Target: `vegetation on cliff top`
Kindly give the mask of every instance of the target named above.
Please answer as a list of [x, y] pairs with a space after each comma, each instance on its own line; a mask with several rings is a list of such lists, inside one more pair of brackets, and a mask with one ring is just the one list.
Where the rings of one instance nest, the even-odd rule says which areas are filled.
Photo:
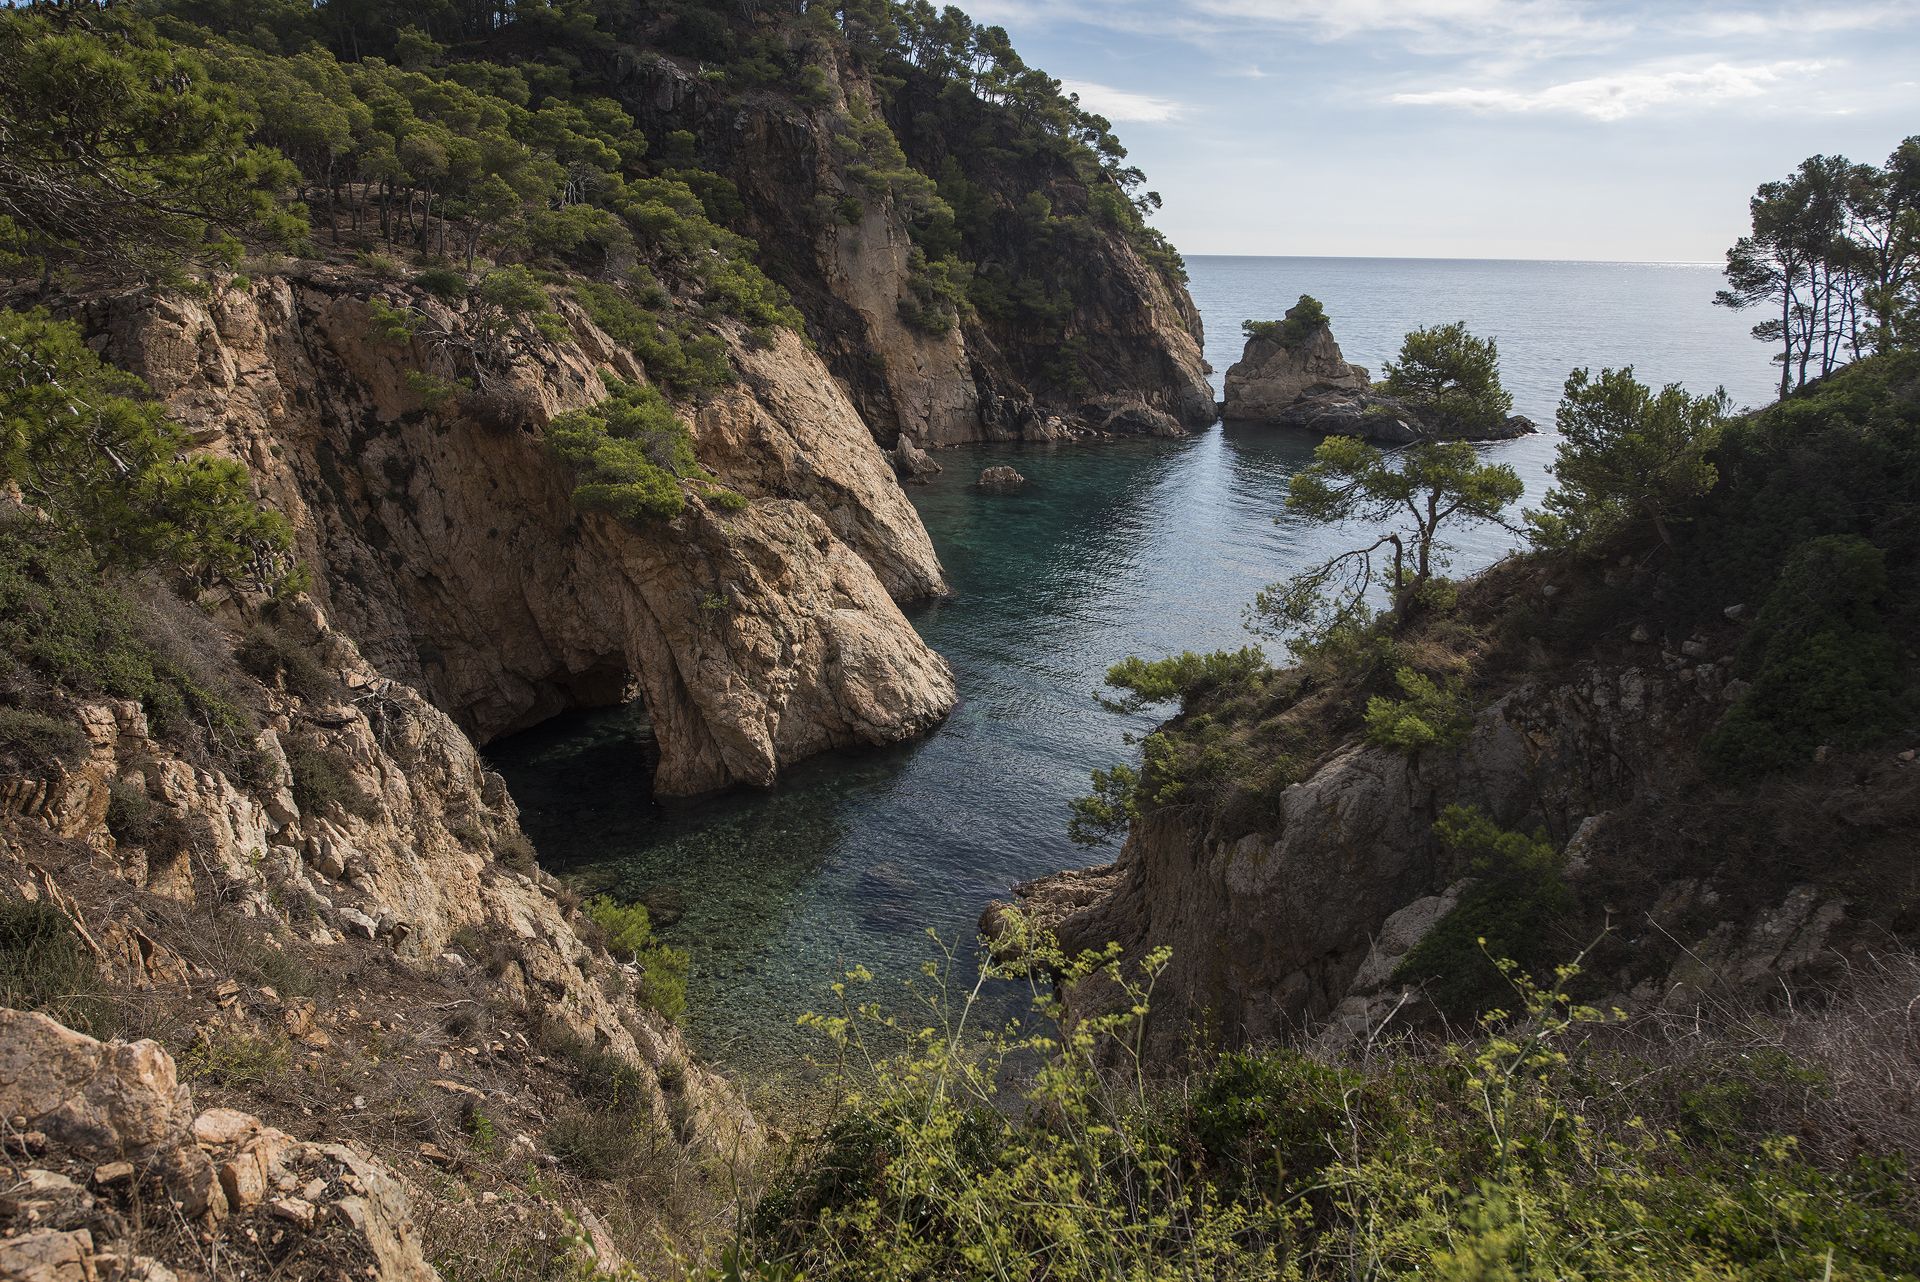
[[[1164, 953], [1127, 967], [1113, 950], [1068, 959], [1033, 943], [1033, 958], [1071, 983], [1110, 986], [1116, 1013], [1062, 1025], [1058, 1006], [1042, 998], [1031, 1022], [976, 1032], [978, 986], [956, 987], [951, 962], [929, 968], [911, 1016], [892, 1017], [864, 990], [872, 977], [856, 968], [836, 990], [843, 1005], [813, 1021], [838, 1050], [844, 1104], [814, 1127], [755, 1206], [727, 1277], [1086, 1279], [1134, 1278], [1754, 1279], [1905, 1278], [1920, 1246], [1902, 1159], [1917, 1147], [1910, 1122], [1889, 1122], [1876, 1073], [1902, 1059], [1900, 1007], [1912, 992], [1910, 960], [1818, 1014], [1810, 1004], [1785, 1021], [1731, 1011], [1710, 1020], [1628, 1022], [1570, 998], [1571, 965], [1535, 984], [1514, 964], [1486, 965], [1509, 1007], [1475, 1034], [1428, 1047], [1402, 1041], [1344, 1061], [1283, 1050], [1200, 1056], [1186, 1077], [1171, 1082], [1146, 1071], [1138, 1056]], [[1866, 1155], [1845, 1138], [1866, 1128], [1876, 1139]], [[1461, 817], [1462, 840], [1478, 840], [1471, 817]]]

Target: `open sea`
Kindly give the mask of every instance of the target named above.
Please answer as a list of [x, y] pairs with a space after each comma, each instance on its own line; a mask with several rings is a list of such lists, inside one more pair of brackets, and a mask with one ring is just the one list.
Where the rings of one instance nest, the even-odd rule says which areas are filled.
[[[699, 1049], [722, 1067], [751, 1071], [819, 1048], [794, 1018], [825, 1003], [826, 986], [853, 962], [885, 979], [910, 977], [933, 952], [926, 931], [965, 943], [985, 903], [1023, 879], [1112, 857], [1066, 840], [1067, 801], [1086, 791], [1089, 770], [1134, 758], [1126, 739], [1160, 718], [1106, 713], [1094, 697], [1107, 667], [1122, 657], [1248, 645], [1241, 611], [1257, 590], [1340, 546], [1340, 532], [1294, 524], [1282, 512], [1289, 478], [1310, 460], [1314, 439], [1270, 430], [1219, 426], [1188, 440], [1041, 446], [973, 446], [938, 453], [943, 473], [910, 491], [955, 588], [952, 599], [915, 610], [914, 625], [955, 667], [963, 703], [938, 731], [908, 748], [834, 756], [801, 765], [773, 790], [668, 805], [655, 801], [635, 765], [643, 721], [628, 709], [572, 713], [493, 747], [488, 754], [509, 783], [545, 865], [593, 890], [678, 902], [685, 914], [661, 935], [694, 958], [685, 1027]], [[1552, 414], [1569, 369], [1632, 364], [1643, 381], [1726, 389], [1738, 406], [1771, 400], [1769, 349], [1747, 336], [1748, 320], [1712, 306], [1717, 265], [1196, 256], [1187, 260], [1216, 384], [1241, 351], [1241, 320], [1277, 318], [1304, 292], [1321, 299], [1348, 358], [1377, 372], [1409, 328], [1455, 320], [1499, 340], [1505, 383], [1542, 435], [1485, 449], [1519, 469], [1537, 499], [1553, 455]], [[1512, 536], [1485, 529], [1460, 540], [1453, 572], [1469, 572], [1506, 552]], [[971, 484], [984, 466], [1012, 464], [1031, 482], [1016, 494], [982, 494]]]

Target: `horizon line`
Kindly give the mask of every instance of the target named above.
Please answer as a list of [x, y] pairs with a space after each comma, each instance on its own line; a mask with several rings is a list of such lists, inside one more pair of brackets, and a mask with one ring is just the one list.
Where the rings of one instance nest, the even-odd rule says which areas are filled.
[[1181, 251], [1181, 258], [1210, 258], [1297, 259], [1308, 260], [1343, 259], [1363, 261], [1485, 262], [1508, 263], [1562, 263], [1575, 264], [1716, 267], [1724, 266], [1722, 260], [1679, 259], [1675, 260], [1582, 258], [1574, 257], [1516, 257], [1423, 255], [1403, 254], [1269, 254], [1214, 251]]

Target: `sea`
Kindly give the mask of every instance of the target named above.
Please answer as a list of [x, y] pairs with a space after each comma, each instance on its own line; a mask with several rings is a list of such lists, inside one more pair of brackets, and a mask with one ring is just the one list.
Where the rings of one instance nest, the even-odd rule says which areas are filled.
[[[1311, 461], [1314, 439], [1273, 429], [1221, 424], [1192, 438], [1042, 446], [978, 445], [940, 452], [941, 475], [910, 492], [954, 587], [952, 598], [913, 610], [912, 623], [955, 667], [962, 703], [937, 731], [909, 747], [832, 755], [799, 765], [776, 788], [679, 803], [653, 797], [646, 778], [647, 725], [635, 708], [571, 713], [492, 747], [489, 757], [507, 779], [545, 866], [588, 890], [669, 907], [660, 937], [692, 955], [685, 1029], [701, 1054], [736, 1073], [775, 1072], [823, 1048], [797, 1017], [832, 1005], [829, 987], [850, 966], [866, 967], [881, 992], [921, 983], [926, 962], [969, 968], [975, 925], [984, 906], [1026, 878], [1112, 859], [1114, 850], [1077, 847], [1067, 839], [1068, 801], [1087, 791], [1090, 770], [1135, 758], [1134, 740], [1170, 709], [1117, 716], [1096, 699], [1106, 668], [1123, 657], [1252, 645], [1244, 608], [1260, 588], [1326, 556], [1351, 532], [1299, 524], [1283, 510], [1290, 477]], [[1409, 329], [1457, 320], [1498, 342], [1504, 381], [1540, 435], [1482, 448], [1522, 474], [1532, 503], [1549, 484], [1555, 406], [1571, 369], [1632, 366], [1643, 382], [1725, 389], [1737, 406], [1770, 401], [1774, 373], [1747, 320], [1712, 305], [1720, 270], [1712, 264], [1196, 256], [1187, 261], [1215, 386], [1241, 351], [1243, 320], [1277, 318], [1305, 292], [1321, 300], [1348, 359], [1378, 371]], [[1470, 573], [1511, 550], [1514, 536], [1488, 526], [1458, 538], [1451, 572]], [[972, 484], [983, 467], [1011, 464], [1030, 481], [1016, 493], [984, 494]]]

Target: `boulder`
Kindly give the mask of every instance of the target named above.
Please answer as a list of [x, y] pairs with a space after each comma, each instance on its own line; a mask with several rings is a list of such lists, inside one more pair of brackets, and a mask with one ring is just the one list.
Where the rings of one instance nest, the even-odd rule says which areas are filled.
[[980, 489], [992, 492], [1008, 492], [1019, 489], [1027, 483], [1026, 478], [1010, 466], [996, 465], [984, 469], [979, 476], [977, 484]]
[[927, 451], [918, 447], [904, 431], [898, 438], [893, 454], [893, 464], [896, 472], [905, 482], [924, 484], [929, 477], [942, 471], [941, 466], [933, 460]]
[[[257, 1242], [256, 1216], [269, 1216], [286, 1231], [313, 1236], [285, 1253], [310, 1261], [322, 1276], [364, 1276], [379, 1282], [438, 1282], [421, 1252], [408, 1194], [387, 1167], [344, 1145], [299, 1141], [247, 1114], [222, 1108], [195, 1115], [189, 1088], [180, 1083], [172, 1056], [152, 1041], [100, 1043], [43, 1015], [0, 1007], [0, 1118], [42, 1135], [33, 1170], [15, 1171], [0, 1153], [0, 1223], [11, 1235], [0, 1239], [0, 1278], [87, 1282], [106, 1277], [160, 1279], [201, 1263], [193, 1236], [149, 1232], [146, 1219], [131, 1213], [148, 1182], [159, 1185], [183, 1219], [197, 1223], [199, 1240], [216, 1243], [223, 1232]], [[94, 1173], [91, 1194], [59, 1168]], [[275, 1187], [305, 1189], [302, 1199], [273, 1196]]]

